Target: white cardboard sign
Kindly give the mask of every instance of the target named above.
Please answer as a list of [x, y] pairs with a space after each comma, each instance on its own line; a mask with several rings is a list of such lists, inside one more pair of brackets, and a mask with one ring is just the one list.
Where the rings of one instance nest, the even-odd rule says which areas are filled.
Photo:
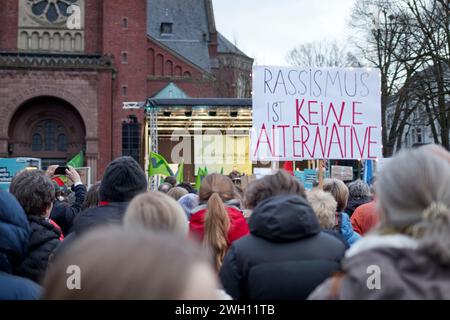
[[253, 69], [253, 127], [251, 131], [251, 142], [250, 151], [252, 160], [273, 161], [317, 159], [373, 159], [382, 158], [381, 120], [380, 78], [379, 69], [355, 68], [316, 68], [256, 66]]

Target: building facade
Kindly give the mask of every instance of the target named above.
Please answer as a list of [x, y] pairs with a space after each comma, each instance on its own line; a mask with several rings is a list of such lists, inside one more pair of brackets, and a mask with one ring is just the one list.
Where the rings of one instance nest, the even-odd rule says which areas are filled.
[[107, 164], [113, 159], [124, 154], [143, 160], [142, 143], [144, 116], [143, 110], [123, 110], [123, 102], [140, 101], [157, 94], [173, 83], [190, 97], [244, 97], [250, 94], [250, 74], [253, 61], [222, 36], [215, 28], [213, 9], [210, 0], [126, 0], [3, 0], [0, 12], [0, 116], [0, 157], [35, 157], [43, 159], [43, 165], [64, 163], [81, 150], [85, 152], [85, 165], [91, 167], [93, 179], [100, 179]]
[[443, 70], [442, 75], [437, 66], [430, 66], [418, 72], [412, 76], [409, 86], [404, 86], [396, 96], [392, 97], [387, 109], [387, 127], [391, 129], [396, 109], [400, 109], [398, 105], [401, 105], [401, 112], [399, 116], [401, 129], [399, 132], [396, 143], [393, 149], [395, 152], [402, 148], [408, 148], [421, 145], [434, 143], [442, 145], [446, 135], [449, 142], [450, 138], [450, 133], [449, 129], [450, 125], [450, 94], [450, 74], [449, 67], [443, 63]]

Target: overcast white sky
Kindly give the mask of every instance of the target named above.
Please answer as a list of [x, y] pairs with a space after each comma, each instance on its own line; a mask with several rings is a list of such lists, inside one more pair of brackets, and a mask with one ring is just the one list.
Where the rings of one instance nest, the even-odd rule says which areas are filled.
[[232, 42], [236, 42], [239, 48], [248, 55], [254, 58], [257, 64], [264, 65], [287, 65], [285, 58], [288, 52], [301, 43], [325, 39], [332, 40], [345, 41], [349, 35], [347, 27], [351, 10], [355, 0], [213, 0], [216, 26], [219, 31]]

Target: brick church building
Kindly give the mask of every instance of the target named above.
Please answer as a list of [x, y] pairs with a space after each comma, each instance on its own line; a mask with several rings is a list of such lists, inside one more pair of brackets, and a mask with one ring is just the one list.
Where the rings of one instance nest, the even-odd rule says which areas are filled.
[[[43, 166], [53, 163], [64, 163], [82, 149], [85, 154], [85, 165], [91, 167], [93, 178], [99, 179], [108, 163], [116, 157], [126, 154], [142, 159], [141, 139], [129, 140], [129, 123], [139, 130], [137, 137], [143, 135], [144, 114], [142, 110], [123, 110], [123, 101], [142, 101], [146, 98], [167, 92], [167, 88], [175, 88], [189, 97], [248, 97], [250, 93], [249, 78], [253, 61], [226, 39], [216, 30], [211, 0], [2, 0], [0, 15], [0, 148], [0, 157], [35, 157], [43, 159]], [[72, 25], [68, 22], [78, 13], [79, 24]], [[72, 5], [79, 7], [69, 15], [67, 8]]]

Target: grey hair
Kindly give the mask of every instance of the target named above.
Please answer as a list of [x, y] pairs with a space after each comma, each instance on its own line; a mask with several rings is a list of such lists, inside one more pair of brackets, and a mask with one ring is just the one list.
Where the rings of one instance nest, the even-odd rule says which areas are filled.
[[387, 164], [380, 173], [376, 187], [380, 209], [384, 212], [385, 218], [384, 227], [392, 227], [419, 240], [419, 247], [425, 252], [444, 264], [450, 264], [450, 163], [443, 157], [422, 148], [412, 150], [402, 151]]
[[326, 229], [332, 229], [335, 225], [335, 215], [337, 207], [337, 203], [332, 194], [318, 189], [316, 189], [307, 193], [307, 198], [318, 219], [321, 228]]
[[355, 199], [356, 198], [361, 198], [370, 197], [371, 194], [369, 185], [365, 182], [361, 180], [357, 180], [348, 184], [349, 193], [350, 197], [351, 198]]
[[189, 193], [188, 192], [186, 189], [177, 186], [170, 189], [167, 193], [167, 195], [173, 198], [173, 199], [177, 201], [183, 196]]

